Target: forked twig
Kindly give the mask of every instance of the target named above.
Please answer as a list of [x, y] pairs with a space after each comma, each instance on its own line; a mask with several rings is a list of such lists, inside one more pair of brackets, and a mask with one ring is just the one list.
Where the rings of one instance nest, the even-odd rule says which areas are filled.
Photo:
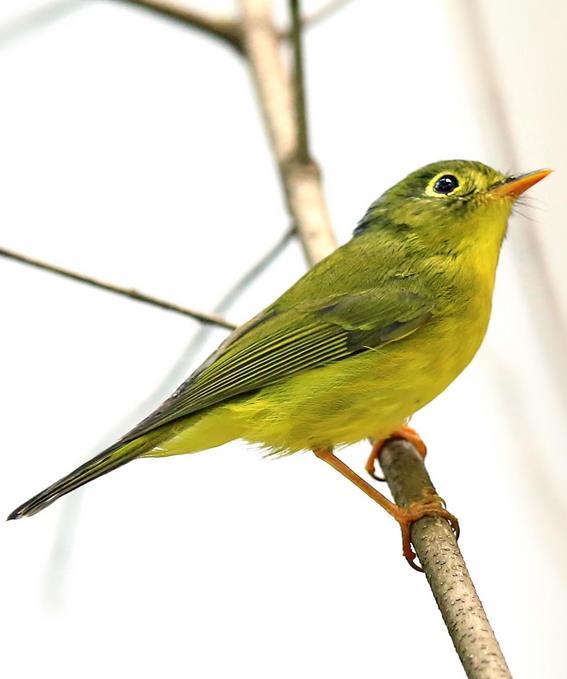
[[298, 151], [298, 136], [294, 98], [289, 75], [281, 57], [278, 36], [268, 5], [264, 0], [241, 0], [243, 31], [245, 50], [269, 139], [278, 167], [289, 212], [293, 221], [296, 225], [306, 258], [311, 263], [323, 258], [335, 249], [337, 244], [331, 225], [317, 166], [311, 160], [303, 162]]
[[223, 41], [238, 52], [242, 53], [242, 40], [239, 22], [229, 18], [215, 16], [204, 12], [189, 8], [186, 4], [177, 0], [115, 0], [127, 4], [136, 5], [156, 14], [161, 15], [182, 23]]

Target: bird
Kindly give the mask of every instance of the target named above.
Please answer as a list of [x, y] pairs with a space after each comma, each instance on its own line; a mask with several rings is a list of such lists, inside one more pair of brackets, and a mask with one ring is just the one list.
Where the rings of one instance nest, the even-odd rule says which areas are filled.
[[506, 175], [478, 161], [451, 160], [432, 163], [414, 171], [375, 200], [355, 228], [351, 239], [317, 264], [265, 309], [231, 333], [166, 401], [111, 446], [25, 502], [9, 515], [10, 520], [32, 515], [81, 486], [136, 459], [191, 453], [216, 447], [238, 438], [261, 447], [269, 454], [283, 455], [310, 450], [369, 495], [398, 522], [402, 530], [403, 554], [412, 566], [416, 557], [411, 546], [411, 525], [422, 516], [442, 516], [458, 533], [458, 522], [434, 492], [407, 508], [398, 507], [334, 455], [336, 449], [368, 438], [375, 441], [366, 469], [372, 473], [384, 442], [394, 437], [409, 439], [425, 455], [425, 445], [408, 424], [410, 417], [446, 389], [471, 361], [482, 343], [489, 321], [498, 259], [514, 203], [522, 193], [552, 172], [546, 168], [519, 175]]

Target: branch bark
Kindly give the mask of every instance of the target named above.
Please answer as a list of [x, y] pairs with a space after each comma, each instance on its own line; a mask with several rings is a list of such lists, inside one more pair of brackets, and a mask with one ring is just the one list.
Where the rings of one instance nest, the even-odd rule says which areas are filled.
[[[449, 524], [441, 518], [425, 517], [412, 526], [412, 542], [418, 556], [439, 608], [467, 676], [476, 679], [496, 679], [512, 677], [485, 612]], [[381, 466], [395, 501], [398, 505], [407, 506], [421, 498], [424, 490], [435, 490], [421, 457], [412, 445], [403, 440], [393, 440], [383, 450], [380, 458]]]
[[50, 264], [4, 248], [0, 248], [0, 256], [46, 271], [57, 274], [70, 279], [147, 304], [183, 315], [205, 324], [217, 326], [232, 330], [237, 326], [217, 314], [198, 311], [152, 296], [144, 294], [132, 288], [127, 288], [108, 283], [67, 269]]

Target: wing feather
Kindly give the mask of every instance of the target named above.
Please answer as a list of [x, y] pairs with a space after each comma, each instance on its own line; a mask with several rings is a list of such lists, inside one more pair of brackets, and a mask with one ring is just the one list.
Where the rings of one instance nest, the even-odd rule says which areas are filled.
[[238, 330], [159, 408], [128, 434], [124, 440], [130, 440], [166, 424], [237, 396], [252, 392], [285, 379], [302, 371], [314, 369], [403, 338], [415, 332], [427, 322], [432, 312], [432, 302], [417, 295], [397, 292], [386, 296], [374, 290], [342, 297], [319, 304], [311, 303], [308, 308], [278, 310], [270, 309], [258, 317], [247, 327]]

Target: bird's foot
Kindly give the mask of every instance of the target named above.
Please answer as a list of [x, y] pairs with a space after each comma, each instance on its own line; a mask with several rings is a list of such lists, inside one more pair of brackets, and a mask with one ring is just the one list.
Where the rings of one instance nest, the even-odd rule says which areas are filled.
[[422, 499], [411, 504], [406, 507], [396, 507], [397, 512], [391, 514], [398, 522], [402, 531], [403, 554], [411, 567], [418, 571], [423, 572], [423, 570], [416, 562], [416, 555], [412, 547], [411, 533], [411, 529], [414, 523], [420, 519], [427, 516], [443, 518], [448, 522], [457, 540], [459, 536], [460, 530], [458, 519], [454, 515], [447, 511], [445, 502], [441, 497], [437, 495], [433, 489], [426, 489], [423, 494]]
[[423, 460], [427, 452], [427, 447], [417, 432], [412, 428], [404, 426], [394, 431], [386, 438], [378, 440], [374, 443], [370, 454], [365, 465], [365, 469], [370, 476], [376, 480], [381, 481], [386, 480], [376, 474], [376, 464], [384, 447], [389, 441], [397, 439], [403, 439], [414, 445]]
[[403, 548], [403, 553], [410, 566], [416, 570], [422, 571], [421, 567], [415, 563], [416, 555], [412, 549], [411, 538], [411, 528], [414, 523], [425, 516], [438, 517], [447, 519], [457, 539], [459, 534], [459, 524], [457, 519], [446, 510], [444, 500], [438, 496], [433, 488], [424, 489], [421, 499], [405, 507], [400, 507], [382, 494], [373, 486], [357, 474], [341, 460], [334, 455], [331, 449], [320, 448], [312, 450], [316, 456], [328, 464], [364, 492], [391, 515], [399, 524], [402, 532]]

